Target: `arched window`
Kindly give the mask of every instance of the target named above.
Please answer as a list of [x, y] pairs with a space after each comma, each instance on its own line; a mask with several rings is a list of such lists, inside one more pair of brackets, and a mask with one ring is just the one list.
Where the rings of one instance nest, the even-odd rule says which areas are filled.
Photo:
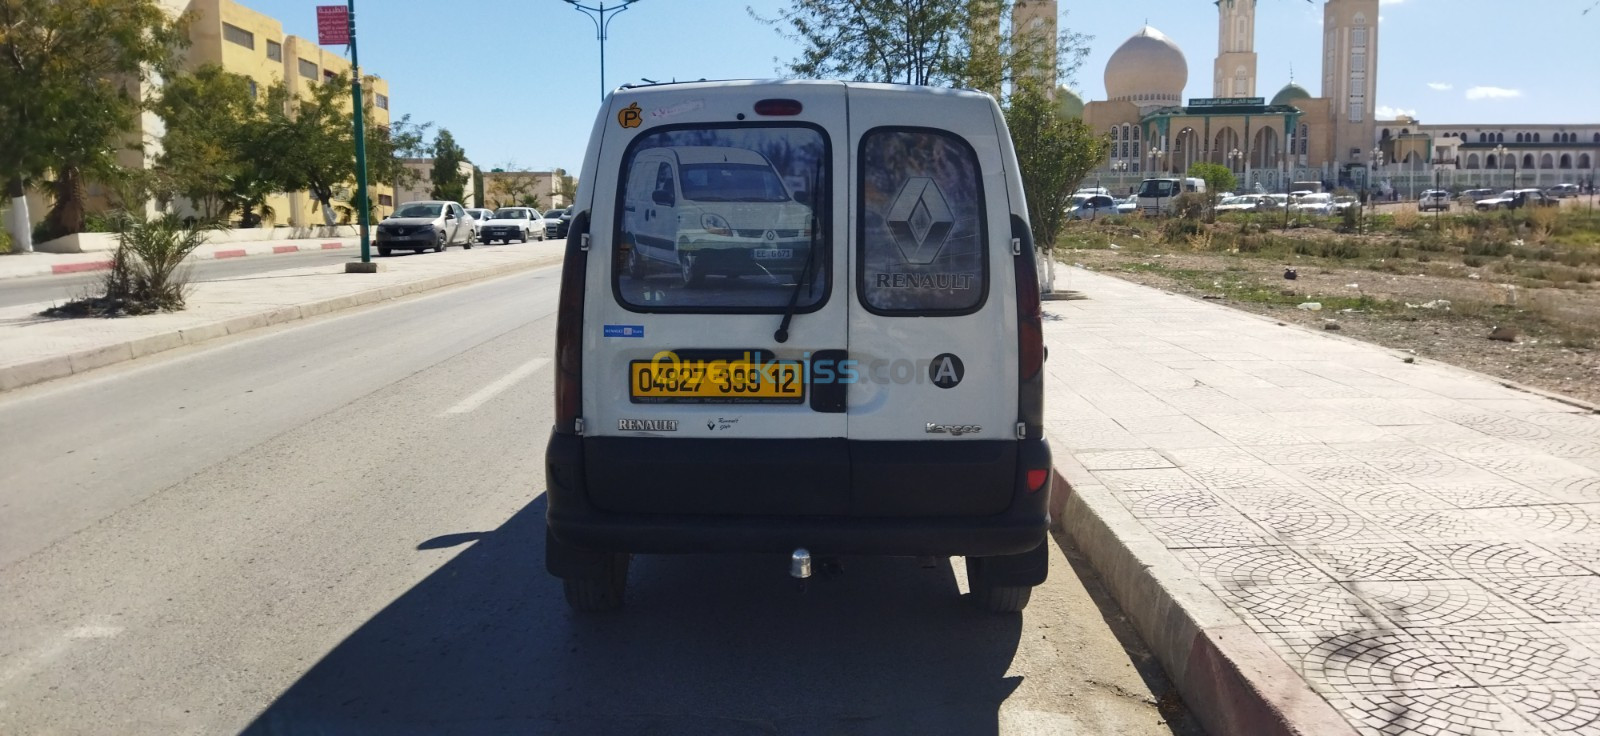
[[1559, 168], [1564, 169], [1571, 169], [1573, 163], [1571, 154], [1564, 154], [1560, 157]]
[[1537, 132], [1536, 131], [1533, 135], [1534, 142], [1542, 142], [1542, 134]]
[[1308, 147], [1309, 133], [1307, 124], [1302, 124], [1299, 129], [1299, 154], [1303, 156], [1308, 154]]
[[1480, 143], [1484, 142], [1488, 142], [1486, 133], [1481, 133], [1480, 131], [1479, 138]]
[[1485, 161], [1485, 168], [1490, 169], [1494, 169], [1498, 168], [1496, 155], [1492, 154], [1487, 154]]
[[1504, 133], [1496, 133], [1496, 142], [1504, 142]]
[[1580, 155], [1578, 162], [1578, 169], [1590, 169], [1592, 166], [1592, 160], [1590, 154], [1586, 153]]
[[1516, 137], [1516, 142], [1520, 143], [1523, 142], [1523, 134], [1519, 133], [1518, 133]]
[[1475, 153], [1468, 155], [1466, 167], [1468, 169], [1477, 170], [1480, 166], [1480, 162], [1478, 154]]
[[1385, 128], [1381, 130], [1381, 140], [1389, 140], [1391, 137], [1391, 132], [1389, 128]]
[[1544, 169], [1550, 169], [1554, 168], [1554, 159], [1552, 155], [1546, 152], [1541, 158], [1539, 168]]
[[1535, 163], [1534, 156], [1531, 154], [1525, 154], [1522, 160], [1521, 168], [1532, 169], [1535, 167]]

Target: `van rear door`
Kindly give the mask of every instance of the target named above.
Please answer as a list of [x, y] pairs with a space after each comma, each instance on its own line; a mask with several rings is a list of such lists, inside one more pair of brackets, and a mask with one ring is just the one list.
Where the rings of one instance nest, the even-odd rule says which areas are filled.
[[1015, 474], [1018, 394], [1017, 320], [1013, 280], [1011, 211], [1002, 157], [999, 110], [987, 95], [951, 90], [915, 94], [877, 85], [850, 85], [850, 148], [857, 154], [851, 176], [856, 225], [848, 293], [850, 352], [861, 378], [849, 386], [849, 431], [855, 511], [860, 514], [923, 516], [988, 514], [1003, 511], [1011, 500]]
[[839, 185], [849, 165], [845, 86], [838, 83], [722, 84], [672, 85], [614, 93], [595, 175], [593, 201], [581, 204], [591, 212], [591, 265], [586, 276], [583, 407], [587, 482], [591, 502], [606, 511], [687, 514], [843, 514], [849, 511], [850, 484], [843, 385], [807, 380], [806, 359], [842, 354], [847, 345], [850, 287], [846, 279], [847, 187]]

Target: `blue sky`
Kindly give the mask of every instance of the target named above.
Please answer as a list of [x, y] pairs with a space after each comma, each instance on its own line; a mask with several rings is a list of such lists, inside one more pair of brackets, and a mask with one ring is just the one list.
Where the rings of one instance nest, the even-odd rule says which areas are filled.
[[[486, 169], [509, 164], [526, 169], [578, 168], [599, 100], [598, 47], [591, 21], [559, 0], [457, 0], [448, 4], [415, 0], [357, 0], [363, 66], [390, 81], [393, 112], [449, 128], [474, 162]], [[1600, 82], [1595, 81], [1595, 38], [1600, 36], [1600, 11], [1580, 15], [1591, 0], [1384, 0], [1377, 105], [1416, 114], [1424, 123], [1600, 123]], [[796, 48], [746, 13], [747, 5], [772, 16], [785, 0], [642, 0], [613, 20], [606, 49], [608, 86], [641, 80], [769, 77]], [[1211, 0], [1145, 0], [1141, 2], [1062, 0], [1065, 26], [1093, 35], [1090, 56], [1073, 85], [1089, 100], [1102, 99], [1105, 59], [1147, 19], [1182, 47], [1191, 68], [1186, 97], [1210, 97], [1211, 64], [1216, 52], [1216, 12]], [[1269, 97], [1288, 81], [1291, 64], [1296, 79], [1314, 94], [1319, 93], [1321, 4], [1295, 0], [1259, 0], [1256, 49], [1259, 56], [1258, 95]], [[241, 0], [245, 5], [279, 18], [288, 33], [315, 38], [314, 6], [338, 0]]]

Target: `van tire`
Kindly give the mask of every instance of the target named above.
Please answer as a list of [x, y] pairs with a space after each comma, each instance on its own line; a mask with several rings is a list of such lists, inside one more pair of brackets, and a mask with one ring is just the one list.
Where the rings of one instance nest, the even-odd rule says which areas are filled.
[[678, 256], [680, 271], [680, 277], [684, 285], [691, 288], [697, 288], [703, 285], [706, 277], [704, 266], [695, 255], [680, 252]]
[[968, 581], [973, 603], [982, 611], [997, 614], [1009, 614], [1021, 612], [1029, 603], [1033, 586], [1027, 585], [1003, 585], [991, 580], [985, 572], [984, 557], [965, 557]]
[[620, 609], [623, 604], [631, 554], [609, 554], [597, 575], [563, 578], [563, 592], [568, 606], [574, 611], [580, 613], [602, 613]]
[[646, 278], [646, 268], [642, 257], [639, 253], [639, 246], [635, 239], [630, 238], [629, 246], [624, 263], [625, 274], [635, 280]]

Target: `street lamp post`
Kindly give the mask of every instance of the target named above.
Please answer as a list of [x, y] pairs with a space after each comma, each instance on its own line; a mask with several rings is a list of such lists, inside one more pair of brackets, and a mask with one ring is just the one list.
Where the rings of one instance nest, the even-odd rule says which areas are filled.
[[605, 75], [605, 45], [609, 23], [616, 15], [640, 0], [622, 0], [611, 7], [607, 7], [606, 1], [601, 0], [597, 8], [581, 4], [579, 0], [563, 0], [579, 11], [590, 17], [595, 24], [600, 48], [600, 90], [602, 100], [606, 94]]
[[357, 184], [356, 207], [358, 214], [361, 264], [371, 264], [370, 235], [370, 208], [365, 142], [364, 99], [357, 47], [355, 20], [355, 0], [347, 0], [349, 42], [351, 54], [352, 78], [352, 98]]
[[[1503, 171], [1506, 157], [1508, 154], [1508, 149], [1503, 145], [1498, 145], [1493, 149], [1497, 157], [1496, 168]], [[1511, 188], [1515, 189], [1515, 182], [1513, 181]]]
[[[1151, 161], [1151, 168], [1152, 172], [1167, 173], [1161, 169], [1164, 169], [1164, 161], [1167, 151], [1157, 146], [1153, 146], [1147, 150]], [[1160, 190], [1157, 189], [1156, 213], [1160, 213], [1161, 198], [1159, 194]]]
[[[1363, 199], [1369, 201], [1373, 199], [1373, 180], [1378, 176], [1378, 170], [1385, 164], [1385, 155], [1380, 149], [1373, 149], [1370, 154], [1369, 159], [1371, 166], [1366, 187], [1366, 195]], [[1364, 232], [1365, 210], [1365, 200], [1361, 212], [1361, 220], [1358, 230]]]

